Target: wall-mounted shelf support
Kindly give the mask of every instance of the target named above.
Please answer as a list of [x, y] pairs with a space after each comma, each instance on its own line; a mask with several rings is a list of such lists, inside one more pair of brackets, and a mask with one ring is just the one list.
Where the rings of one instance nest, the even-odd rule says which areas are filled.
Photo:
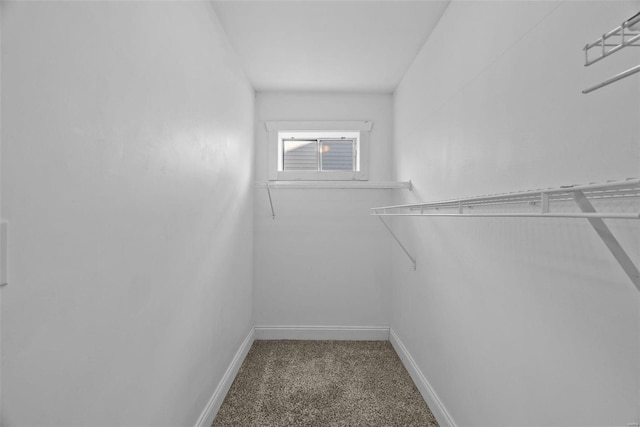
[[[640, 273], [638, 269], [614, 236], [609, 228], [601, 218], [588, 218], [589, 222], [622, 268], [629, 277], [640, 292]], [[575, 191], [573, 194], [576, 202], [582, 212], [586, 212], [595, 213], [596, 211], [592, 204], [587, 198], [582, 191]]]
[[266, 186], [267, 191], [269, 199], [270, 206], [272, 215], [272, 219], [276, 220], [275, 219], [275, 213], [273, 205], [272, 197], [269, 183], [267, 183]]
[[[640, 47], [640, 12], [602, 36], [594, 42], [586, 44], [583, 49], [585, 54], [585, 66], [589, 66], [627, 47]], [[640, 64], [620, 73], [600, 83], [582, 91], [582, 93], [586, 94], [613, 83], [634, 74], [640, 72]], [[589, 52], [596, 50], [596, 57], [590, 58]]]
[[[380, 217], [387, 216], [415, 216], [464, 217], [503, 217], [570, 218], [580, 218], [587, 219], [617, 261], [640, 292], [640, 271], [602, 219], [617, 219], [640, 220], [640, 212], [598, 212], [591, 202], [596, 201], [601, 202], [631, 198], [640, 199], [640, 179], [634, 178], [628, 180], [565, 186], [557, 188], [489, 195], [443, 201], [380, 207], [372, 208], [372, 215]], [[580, 212], [555, 212], [550, 208], [560, 202], [576, 204]], [[511, 212], [482, 212], [481, 207], [492, 208], [499, 206]], [[522, 206], [532, 206], [531, 212], [522, 212]], [[401, 247], [407, 251], [395, 235], [394, 235]], [[414, 259], [407, 253], [414, 263]], [[391, 231], [386, 223], [386, 227]]]
[[381, 216], [378, 216], [378, 218], [390, 233], [395, 240], [403, 251], [411, 261], [413, 270], [416, 270], [416, 259], [410, 254], [406, 248], [399, 239], [388, 224], [385, 222]]

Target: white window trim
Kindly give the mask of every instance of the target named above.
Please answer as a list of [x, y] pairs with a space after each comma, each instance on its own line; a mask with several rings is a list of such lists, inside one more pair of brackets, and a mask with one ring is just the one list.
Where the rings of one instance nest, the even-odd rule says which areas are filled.
[[[328, 180], [337, 181], [345, 181], [352, 180], [365, 181], [369, 179], [369, 133], [372, 127], [372, 121], [265, 121], [265, 128], [269, 134], [267, 158], [268, 164], [268, 180], [273, 181], [284, 181], [299, 180], [322, 181]], [[303, 131], [318, 132], [329, 131], [360, 132], [358, 153], [360, 165], [360, 171], [278, 171], [278, 133], [288, 131]]]

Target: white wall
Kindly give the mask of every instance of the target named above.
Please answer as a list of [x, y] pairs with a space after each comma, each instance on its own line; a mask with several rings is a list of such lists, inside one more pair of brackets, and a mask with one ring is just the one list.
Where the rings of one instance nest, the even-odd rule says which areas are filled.
[[8, 219], [10, 230], [10, 285], [3, 290], [2, 317], [3, 426], [162, 426], [193, 426], [251, 326], [253, 159], [253, 90], [237, 66], [209, 2], [2, 2], [2, 217]]
[[[2, 352], [2, 292], [0, 288], [0, 426], [2, 423]], [[1, 121], [2, 99], [2, 56], [0, 53], [0, 188], [1, 190], [2, 172], [2, 164], [1, 160], [2, 154], [2, 119]], [[0, 5], [0, 51], [1, 53], [2, 39], [2, 32], [1, 28], [2, 22], [2, 8]], [[0, 191], [0, 221], [3, 221], [2, 214], [2, 191]], [[4, 273], [2, 270], [6, 268], [2, 263], [0, 266], [0, 277], [3, 277]], [[5, 242], [0, 242], [3, 246]], [[2, 253], [0, 256], [4, 256]]]
[[[390, 277], [390, 253], [389, 238], [386, 231], [376, 218], [368, 216], [370, 206], [389, 204], [392, 190], [307, 190], [277, 189], [272, 191], [276, 220], [272, 219], [266, 190], [262, 189], [255, 192], [254, 301], [254, 317], [257, 325], [388, 326], [388, 285]], [[256, 93], [256, 180], [267, 181], [267, 157], [268, 135], [263, 122], [271, 120], [372, 120], [374, 125], [370, 134], [370, 181], [389, 180], [391, 175], [392, 97], [388, 94]]]
[[[394, 220], [394, 226], [417, 258], [418, 271], [412, 272], [403, 253], [393, 248], [392, 325], [458, 426], [611, 426], [639, 422], [640, 295], [586, 221], [554, 219], [402, 219]], [[401, 200], [426, 201], [639, 176], [640, 146], [640, 77], [634, 76], [586, 96], [580, 90], [639, 63], [640, 51], [629, 48], [592, 67], [584, 68], [582, 46], [638, 11], [640, 2], [458, 2], [452, 2], [395, 94], [395, 166], [398, 179], [413, 179], [416, 191]], [[636, 262], [640, 257], [640, 236], [636, 222], [611, 222], [614, 233]]]

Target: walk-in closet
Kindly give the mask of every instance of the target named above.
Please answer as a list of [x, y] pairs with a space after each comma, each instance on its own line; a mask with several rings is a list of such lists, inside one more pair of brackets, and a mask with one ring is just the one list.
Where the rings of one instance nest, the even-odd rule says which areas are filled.
[[0, 426], [5, 427], [330, 427], [639, 427], [640, 423], [640, 0], [0, 0]]

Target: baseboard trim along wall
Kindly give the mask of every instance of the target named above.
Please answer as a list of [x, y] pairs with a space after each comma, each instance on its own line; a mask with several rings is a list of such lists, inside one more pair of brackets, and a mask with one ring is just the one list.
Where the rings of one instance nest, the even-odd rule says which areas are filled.
[[390, 328], [389, 335], [389, 339], [396, 352], [399, 356], [410, 375], [435, 417], [441, 427], [456, 427], [455, 423], [443, 404], [440, 400], [428, 381], [394, 330]]
[[389, 340], [389, 327], [377, 326], [370, 327], [356, 326], [300, 326], [278, 325], [262, 325], [260, 326], [255, 326], [255, 339], [260, 340], [358, 340], [385, 341]]
[[420, 392], [432, 411], [441, 427], [457, 427], [453, 420], [410, 354], [395, 332], [388, 327], [380, 326], [301, 326], [263, 325], [252, 328], [239, 348], [215, 390], [211, 398], [196, 423], [194, 427], [209, 427], [212, 423], [242, 364], [255, 340], [275, 340], [279, 339], [302, 340], [353, 340], [390, 341]]
[[255, 331], [252, 327], [247, 336], [240, 346], [234, 357], [215, 390], [212, 396], [194, 427], [210, 427], [231, 386], [255, 339]]

